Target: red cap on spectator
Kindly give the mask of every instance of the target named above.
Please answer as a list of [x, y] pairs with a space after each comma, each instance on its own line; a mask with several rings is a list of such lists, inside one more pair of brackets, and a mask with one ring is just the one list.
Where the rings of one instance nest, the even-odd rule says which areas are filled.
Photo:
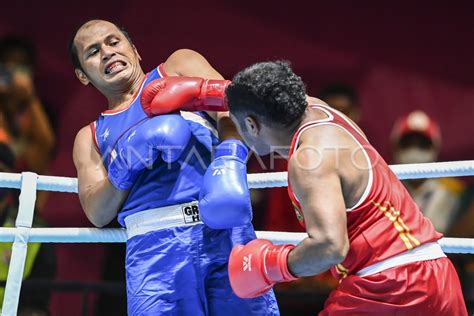
[[441, 138], [440, 129], [438, 123], [428, 116], [425, 112], [417, 110], [412, 112], [405, 116], [397, 120], [393, 128], [391, 137], [394, 144], [398, 142], [402, 137], [408, 134], [414, 133], [418, 133], [423, 135], [432, 141], [436, 146], [440, 146]]

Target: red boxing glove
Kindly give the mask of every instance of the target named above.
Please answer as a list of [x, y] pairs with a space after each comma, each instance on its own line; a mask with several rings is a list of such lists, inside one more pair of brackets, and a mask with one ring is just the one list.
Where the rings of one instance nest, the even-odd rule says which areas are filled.
[[144, 88], [141, 97], [141, 103], [144, 110], [148, 116], [158, 115], [173, 112], [177, 110], [194, 111], [227, 111], [228, 109], [225, 99], [225, 90], [230, 83], [230, 80], [211, 80], [195, 77], [178, 77], [172, 76], [157, 79], [153, 81]]
[[250, 242], [246, 246], [240, 245], [234, 247], [230, 255], [229, 262], [229, 277], [232, 288], [236, 295], [242, 298], [251, 298], [260, 296], [270, 290], [275, 283], [291, 281], [298, 279], [290, 273], [288, 266], [288, 253], [296, 246], [292, 245], [274, 245], [269, 240], [261, 239], [257, 239]]

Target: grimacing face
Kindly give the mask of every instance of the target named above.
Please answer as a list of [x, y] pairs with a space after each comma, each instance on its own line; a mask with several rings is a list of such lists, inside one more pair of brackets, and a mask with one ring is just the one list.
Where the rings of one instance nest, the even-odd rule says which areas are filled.
[[[261, 130], [254, 131], [256, 130], [249, 130], [248, 124], [245, 123], [246, 118], [242, 118], [229, 113], [229, 115], [235, 126], [238, 132], [248, 147], [254, 151], [257, 155], [262, 156], [270, 154], [272, 151], [270, 143], [264, 137], [263, 133], [257, 133]], [[253, 128], [257, 128], [256, 126]]]
[[77, 49], [79, 60], [84, 71], [82, 76], [77, 69], [76, 74], [83, 84], [91, 83], [100, 90], [129, 83], [131, 78], [141, 72], [140, 63], [141, 58], [133, 45], [128, 40], [122, 32], [113, 23], [98, 20], [89, 22], [80, 28], [76, 35], [74, 42]]

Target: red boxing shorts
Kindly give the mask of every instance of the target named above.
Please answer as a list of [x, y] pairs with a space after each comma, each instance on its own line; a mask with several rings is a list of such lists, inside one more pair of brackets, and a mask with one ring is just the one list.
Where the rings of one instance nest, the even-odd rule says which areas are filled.
[[432, 260], [420, 261], [388, 269], [372, 275], [362, 277], [352, 274], [342, 281], [338, 288], [332, 292], [325, 304], [324, 310], [320, 312], [319, 316], [332, 315], [395, 315], [400, 316], [425, 315], [450, 316], [467, 315], [467, 311], [458, 277], [453, 265], [447, 257]]

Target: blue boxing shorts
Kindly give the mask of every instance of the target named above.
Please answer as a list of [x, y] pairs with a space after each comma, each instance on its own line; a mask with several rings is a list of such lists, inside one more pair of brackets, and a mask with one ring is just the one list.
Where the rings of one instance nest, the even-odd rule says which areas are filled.
[[125, 221], [128, 237], [126, 249], [126, 269], [128, 308], [128, 314], [136, 316], [149, 315], [269, 315], [280, 315], [273, 290], [258, 298], [243, 299], [236, 296], [231, 288], [228, 276], [228, 260], [232, 247], [237, 244], [245, 244], [256, 237], [252, 224], [225, 230], [215, 230], [208, 227], [200, 221], [196, 202], [138, 212], [126, 217]]

